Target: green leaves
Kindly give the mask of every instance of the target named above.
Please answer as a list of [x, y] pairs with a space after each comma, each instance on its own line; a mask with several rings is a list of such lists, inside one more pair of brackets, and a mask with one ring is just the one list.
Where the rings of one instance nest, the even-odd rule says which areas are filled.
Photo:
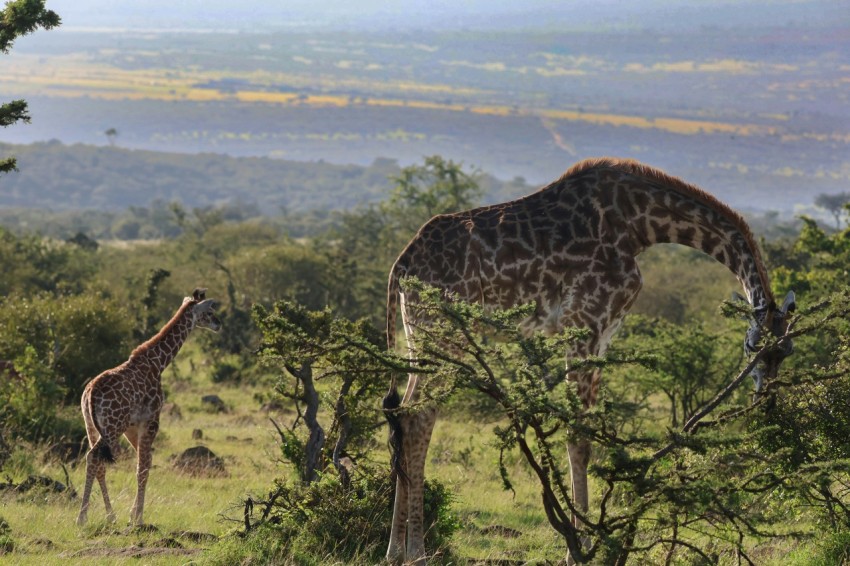
[[[45, 9], [43, 0], [9, 0], [0, 12], [0, 52], [7, 53], [17, 37], [31, 33], [40, 27], [48, 29], [58, 26], [62, 21], [55, 12]], [[0, 126], [7, 127], [20, 121], [29, 122], [30, 118], [27, 109], [27, 103], [23, 100], [16, 100], [0, 105]], [[0, 173], [6, 173], [17, 169], [16, 158], [5, 158], [0, 161]]]
[[17, 37], [26, 35], [33, 32], [40, 27], [48, 30], [60, 25], [61, 20], [55, 12], [46, 9], [44, 0], [10, 0], [0, 12], [0, 51], [7, 53]]

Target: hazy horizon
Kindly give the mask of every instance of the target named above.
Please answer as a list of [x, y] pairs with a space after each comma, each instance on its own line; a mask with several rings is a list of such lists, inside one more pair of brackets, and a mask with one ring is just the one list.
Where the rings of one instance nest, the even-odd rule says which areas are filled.
[[103, 0], [49, 0], [47, 5], [62, 16], [65, 29], [106, 27], [128, 29], [202, 29], [244, 31], [271, 31], [284, 28], [331, 29], [349, 29], [358, 31], [466, 29], [484, 30], [549, 29], [686, 29], [691, 27], [712, 26], [727, 28], [797, 25], [816, 27], [850, 21], [850, 10], [839, 2], [824, 0], [750, 0], [722, 2], [699, 0], [644, 0], [629, 2], [614, 0], [578, 0], [566, 2], [554, 0], [528, 0], [520, 4], [504, 0], [469, 0], [461, 3], [450, 0], [361, 0], [355, 3], [344, 0], [292, 0], [282, 3], [259, 0], [247, 0], [237, 3], [221, 0], [190, 0], [178, 3], [159, 0], [132, 3]]
[[0, 141], [21, 144], [52, 140], [181, 154], [217, 153], [232, 156], [368, 165], [378, 158], [391, 158], [406, 166], [436, 153], [504, 179], [523, 178], [536, 185], [550, 181], [580, 158], [607, 155], [638, 159], [714, 191], [737, 206], [787, 210], [819, 193], [844, 191], [850, 183], [850, 96], [846, 87], [850, 69], [850, 11], [824, 0], [751, 0], [733, 3], [690, 0], [531, 2], [482, 1], [320, 2], [207, 1], [114, 3], [101, 0], [47, 0], [63, 19], [63, 27], [18, 39], [9, 55], [0, 56], [0, 100], [27, 99], [33, 122], [0, 130]]

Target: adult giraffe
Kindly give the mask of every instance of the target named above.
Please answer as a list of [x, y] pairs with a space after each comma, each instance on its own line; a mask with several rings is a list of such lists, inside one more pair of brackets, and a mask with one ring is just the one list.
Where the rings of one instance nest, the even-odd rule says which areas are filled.
[[[699, 188], [636, 161], [603, 158], [582, 161], [568, 170], [560, 179], [532, 194], [514, 201], [435, 217], [425, 224], [398, 257], [389, 275], [387, 306], [387, 346], [394, 349], [396, 316], [400, 307], [409, 349], [415, 348], [413, 328], [405, 303], [416, 301], [400, 292], [399, 279], [412, 276], [464, 300], [505, 308], [534, 301], [536, 310], [525, 323], [529, 330], [556, 333], [569, 326], [589, 329], [590, 337], [567, 352], [567, 358], [604, 355], [610, 340], [638, 295], [642, 282], [636, 256], [655, 243], [679, 243], [702, 251], [728, 267], [741, 283], [755, 315], [744, 341], [748, 352], [757, 351], [762, 327], [781, 337], [787, 327], [786, 314], [794, 308], [794, 295], [790, 292], [783, 305], [777, 308], [757, 244], [742, 216]], [[436, 417], [436, 407], [405, 414], [392, 410], [420, 399], [425, 380], [411, 373], [403, 398], [399, 398], [394, 375], [385, 402], [398, 467], [393, 520], [387, 556], [388, 562], [424, 561], [423, 501], [425, 457]], [[588, 509], [587, 472], [591, 444], [586, 439], [568, 445], [573, 499], [582, 512]], [[578, 393], [586, 409], [596, 402], [600, 370], [568, 371], [568, 379], [577, 383]], [[776, 374], [780, 361], [791, 352], [790, 341], [784, 350], [770, 353], [754, 374], [758, 390], [764, 377]]]
[[179, 309], [155, 336], [134, 349], [126, 362], [97, 376], [86, 387], [82, 395], [81, 403], [90, 449], [86, 456], [86, 479], [77, 525], [86, 524], [92, 484], [96, 476], [101, 489], [108, 520], [114, 523], [115, 515], [111, 506], [105, 480], [106, 464], [112, 462], [122, 433], [137, 452], [137, 493], [131, 512], [131, 523], [142, 525], [146, 485], [152, 461], [152, 445], [159, 428], [159, 416], [163, 401], [161, 374], [174, 358], [194, 328], [206, 328], [217, 332], [222, 324], [214, 312], [214, 300], [205, 298], [205, 289], [194, 289], [192, 297], [185, 297]]

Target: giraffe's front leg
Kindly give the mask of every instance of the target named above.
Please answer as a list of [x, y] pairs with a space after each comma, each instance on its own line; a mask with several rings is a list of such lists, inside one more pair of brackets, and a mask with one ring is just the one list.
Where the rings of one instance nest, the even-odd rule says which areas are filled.
[[152, 462], [152, 445], [159, 428], [159, 424], [156, 420], [150, 422], [143, 428], [139, 434], [137, 450], [138, 451], [137, 462], [137, 494], [131, 512], [131, 523], [135, 525], [143, 525], [143, 519], [145, 492], [147, 482]]
[[[589, 500], [587, 474], [587, 470], [591, 453], [591, 445], [589, 440], [580, 439], [574, 442], [570, 442], [568, 446], [572, 485], [572, 496], [575, 506], [583, 513], [587, 513], [589, 506]], [[572, 522], [575, 528], [580, 531], [582, 527], [582, 522], [577, 516], [573, 515]], [[582, 548], [587, 548], [590, 542], [588, 537], [581, 537], [580, 541]], [[567, 561], [568, 565], [576, 564], [575, 558], [570, 554]]]

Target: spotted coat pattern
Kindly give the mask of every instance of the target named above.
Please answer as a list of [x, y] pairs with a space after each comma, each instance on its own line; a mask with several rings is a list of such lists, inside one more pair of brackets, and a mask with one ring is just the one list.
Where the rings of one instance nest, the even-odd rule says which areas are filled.
[[214, 301], [205, 298], [205, 290], [196, 289], [191, 297], [186, 297], [177, 312], [156, 335], [135, 349], [126, 362], [97, 376], [86, 387], [80, 401], [90, 447], [86, 457], [86, 480], [77, 524], [82, 525], [86, 523], [93, 480], [97, 478], [103, 497], [108, 520], [114, 523], [115, 515], [110, 502], [105, 480], [106, 464], [114, 461], [122, 433], [137, 452], [137, 493], [131, 512], [131, 522], [139, 526], [143, 521], [145, 489], [152, 461], [152, 445], [159, 429], [159, 417], [163, 402], [161, 374], [175, 357], [193, 329], [198, 327], [218, 331], [222, 324], [214, 312]]
[[[404, 305], [416, 300], [399, 292], [399, 279], [412, 276], [465, 300], [505, 308], [535, 301], [536, 311], [524, 324], [528, 330], [555, 333], [569, 326], [588, 328], [591, 337], [566, 354], [568, 358], [602, 354], [640, 291], [642, 282], [636, 256], [655, 243], [678, 243], [700, 250], [728, 267], [737, 276], [752, 306], [765, 309], [774, 302], [757, 244], [741, 216], [703, 190], [636, 161], [605, 158], [579, 162], [556, 181], [534, 193], [517, 200], [457, 213], [436, 216], [424, 225], [399, 256], [391, 270], [388, 287], [387, 332], [389, 348], [394, 348], [397, 311], [401, 311], [409, 348], [414, 348], [412, 314]], [[437, 410], [429, 409], [400, 415], [402, 470], [397, 483], [393, 522], [387, 558], [391, 563], [424, 562], [423, 490], [425, 458]], [[569, 446], [573, 496], [580, 510], [588, 507], [586, 471], [590, 453], [589, 441], [579, 441]], [[568, 379], [575, 382], [585, 407], [595, 404], [600, 374], [598, 370], [568, 371]], [[418, 400], [424, 380], [411, 374], [401, 404]]]

